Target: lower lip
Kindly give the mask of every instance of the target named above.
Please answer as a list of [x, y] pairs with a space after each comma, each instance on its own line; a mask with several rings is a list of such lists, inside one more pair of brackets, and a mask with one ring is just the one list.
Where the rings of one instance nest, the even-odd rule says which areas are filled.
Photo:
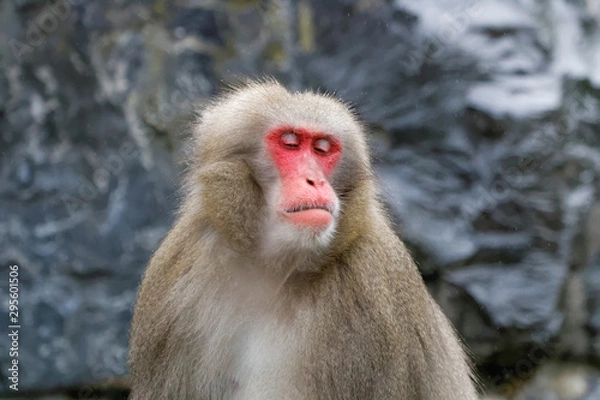
[[293, 224], [299, 226], [312, 228], [316, 230], [324, 230], [332, 223], [333, 217], [328, 211], [321, 209], [309, 209], [306, 210], [288, 213], [288, 212], [283, 213], [286, 219], [290, 221]]

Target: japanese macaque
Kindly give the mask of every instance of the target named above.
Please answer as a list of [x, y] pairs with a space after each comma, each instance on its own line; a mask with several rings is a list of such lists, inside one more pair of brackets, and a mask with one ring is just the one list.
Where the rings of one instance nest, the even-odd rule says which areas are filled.
[[275, 81], [251, 83], [228, 93], [204, 110], [193, 135], [195, 151], [189, 164], [182, 203], [176, 223], [148, 265], [138, 297], [131, 334], [130, 359], [133, 400], [274, 399], [336, 399], [469, 400], [477, 398], [468, 362], [451, 325], [430, 296], [406, 247], [394, 233], [377, 197], [364, 128], [346, 105], [331, 97], [312, 93], [291, 93]]

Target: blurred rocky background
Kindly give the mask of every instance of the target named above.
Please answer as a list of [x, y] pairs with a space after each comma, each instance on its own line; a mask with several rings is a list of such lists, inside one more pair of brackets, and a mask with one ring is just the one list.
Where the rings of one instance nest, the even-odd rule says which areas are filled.
[[[137, 287], [146, 262], [173, 220], [189, 122], [196, 108], [228, 83], [245, 76], [273, 75], [295, 89], [309, 88], [335, 92], [353, 103], [369, 127], [383, 194], [431, 289], [469, 347], [489, 399], [551, 400], [600, 399], [600, 275], [600, 0], [355, 0], [333, 1], [305, 0], [94, 0], [0, 0], [0, 267], [7, 278], [9, 264], [20, 266], [20, 396], [48, 399], [125, 398], [127, 334]], [[10, 338], [3, 332], [0, 336], [0, 398], [14, 398], [8, 378]], [[0, 299], [6, 310], [9, 290], [4, 276]], [[0, 323], [8, 327], [7, 312], [1, 311]]]

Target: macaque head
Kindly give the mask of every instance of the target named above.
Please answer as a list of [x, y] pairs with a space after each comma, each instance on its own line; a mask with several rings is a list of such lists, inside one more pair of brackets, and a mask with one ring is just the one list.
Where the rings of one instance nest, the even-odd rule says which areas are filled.
[[[332, 97], [308, 93], [290, 93], [277, 83], [252, 85], [234, 92], [204, 111], [199, 129], [197, 148], [200, 171], [211, 169], [220, 179], [201, 179], [203, 205], [216, 228], [228, 237], [252, 238], [244, 244], [265, 257], [302, 252], [321, 253], [329, 248], [335, 238], [346, 225], [342, 223], [355, 190], [370, 173], [370, 169], [363, 130], [345, 105]], [[226, 168], [239, 168], [243, 171], [224, 174]], [[232, 175], [240, 175], [237, 181]]]

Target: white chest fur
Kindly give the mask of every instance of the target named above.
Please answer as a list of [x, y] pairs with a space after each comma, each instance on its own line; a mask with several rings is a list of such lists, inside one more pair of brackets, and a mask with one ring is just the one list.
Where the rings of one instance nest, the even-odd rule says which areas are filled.
[[239, 334], [235, 349], [233, 373], [236, 389], [233, 393], [233, 399], [274, 399], [297, 398], [293, 378], [293, 370], [299, 346], [299, 337], [291, 331], [290, 326], [285, 326], [266, 316], [256, 320], [256, 322], [242, 329]]
[[[300, 312], [294, 317], [283, 314], [281, 305], [276, 303], [274, 299], [282, 300], [275, 295], [279, 285], [255, 279], [245, 279], [241, 281], [229, 282], [227, 291], [222, 289], [211, 293], [204, 292], [201, 299], [196, 300], [199, 307], [196, 314], [198, 334], [205, 344], [197, 376], [199, 391], [206, 398], [239, 400], [300, 399], [300, 392], [296, 386], [294, 378], [304, 340]], [[219, 303], [216, 308], [214, 302]]]

